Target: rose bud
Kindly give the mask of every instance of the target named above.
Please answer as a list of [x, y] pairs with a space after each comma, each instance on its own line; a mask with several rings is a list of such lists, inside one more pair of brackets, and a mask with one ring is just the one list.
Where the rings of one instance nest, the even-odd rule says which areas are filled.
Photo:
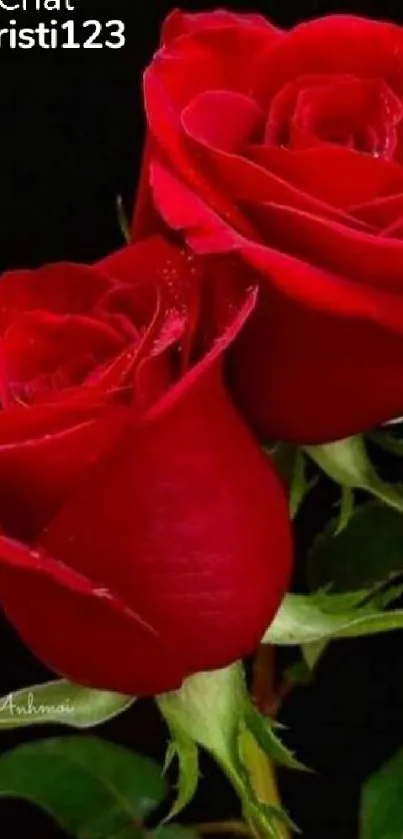
[[[237, 286], [225, 275], [207, 277], [190, 256], [157, 238], [123, 250], [94, 267], [64, 264], [6, 274], [0, 282], [1, 346], [0, 478], [0, 605], [29, 647], [53, 670], [78, 683], [135, 695], [146, 695], [174, 689], [192, 672], [218, 668], [253, 651], [276, 612], [289, 582], [291, 546], [287, 503], [277, 477], [234, 408], [221, 379], [222, 357], [255, 306], [256, 288]], [[215, 323], [207, 318], [214, 309]]]
[[287, 32], [278, 30], [262, 17], [218, 12], [191, 15], [174, 12], [165, 24], [162, 46], [145, 75], [146, 110], [150, 132], [134, 227], [135, 235], [149, 233], [162, 221], [182, 233], [195, 252], [232, 254], [234, 276], [251, 270], [260, 285], [258, 305], [231, 352], [230, 375], [232, 391], [248, 420], [262, 437], [316, 444], [363, 432], [403, 414], [403, 75], [402, 70], [403, 28], [350, 16], [332, 16], [302, 24]]

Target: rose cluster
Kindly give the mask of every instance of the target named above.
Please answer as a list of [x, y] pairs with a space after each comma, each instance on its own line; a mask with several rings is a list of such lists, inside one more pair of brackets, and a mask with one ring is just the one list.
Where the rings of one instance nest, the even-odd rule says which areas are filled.
[[0, 604], [24, 640], [51, 669], [77, 682], [139, 696], [175, 689], [191, 673], [221, 667], [254, 651], [279, 606], [290, 581], [292, 542], [286, 494], [261, 443], [280, 440], [315, 444], [362, 432], [403, 414], [403, 30], [395, 25], [342, 16], [320, 19], [283, 33], [258, 15], [221, 12], [189, 15], [174, 11], [164, 26], [161, 46], [145, 75], [145, 103], [149, 130], [134, 217], [132, 243], [94, 265], [60, 264], [6, 274], [0, 281]]

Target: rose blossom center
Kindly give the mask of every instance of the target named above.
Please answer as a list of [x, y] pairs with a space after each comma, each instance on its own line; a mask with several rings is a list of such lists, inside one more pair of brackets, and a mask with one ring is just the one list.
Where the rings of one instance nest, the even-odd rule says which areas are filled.
[[351, 76], [312, 75], [301, 77], [286, 85], [274, 98], [271, 104], [266, 125], [265, 140], [266, 145], [280, 145], [293, 149], [314, 146], [324, 142], [340, 144], [379, 157], [393, 160], [398, 140], [398, 127], [403, 117], [403, 104], [385, 82], [378, 80], [356, 78]]
[[108, 291], [86, 314], [62, 314], [39, 309], [24, 311], [17, 315], [5, 331], [1, 341], [1, 400], [5, 408], [11, 404], [30, 405], [55, 399], [64, 392], [92, 384], [106, 375], [109, 367], [118, 362], [129, 349], [132, 357], [152, 316], [154, 302], [149, 293], [138, 294], [137, 300], [131, 288], [122, 286]]

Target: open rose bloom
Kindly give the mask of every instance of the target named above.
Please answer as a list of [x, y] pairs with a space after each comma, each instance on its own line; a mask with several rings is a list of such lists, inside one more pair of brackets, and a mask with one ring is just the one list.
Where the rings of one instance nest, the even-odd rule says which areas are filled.
[[1, 352], [0, 473], [0, 604], [25, 641], [48, 666], [76, 682], [141, 696], [176, 688], [189, 673], [223, 666], [253, 650], [276, 612], [289, 580], [291, 545], [286, 499], [276, 476], [234, 408], [221, 382], [222, 356], [251, 314], [258, 294], [255, 287], [236, 286], [224, 267], [216, 277], [208, 275], [190, 255], [158, 238], [127, 248], [94, 267], [64, 264], [4, 275], [0, 284]]
[[231, 261], [233, 276], [259, 281], [258, 305], [230, 353], [229, 373], [232, 390], [248, 421], [261, 436], [313, 443], [333, 440], [367, 430], [403, 414], [403, 28], [347, 16], [329, 17], [302, 24], [287, 32], [276, 29], [260, 16], [218, 12], [190, 15], [174, 12], [165, 24], [162, 46], [145, 75], [145, 96], [149, 135], [134, 229], [135, 236], [145, 236], [165, 224], [181, 234], [196, 253], [221, 254]]

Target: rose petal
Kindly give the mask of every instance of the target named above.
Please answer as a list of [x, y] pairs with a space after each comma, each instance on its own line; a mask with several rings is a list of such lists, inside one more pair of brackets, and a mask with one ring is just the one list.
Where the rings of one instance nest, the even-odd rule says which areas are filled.
[[[108, 410], [100, 418], [85, 421], [79, 425], [74, 424], [74, 415], [65, 417], [65, 422], [72, 425], [60, 430], [51, 429], [51, 421], [46, 434], [7, 444], [0, 442], [0, 529], [24, 541], [31, 541], [38, 536], [86, 473], [91, 468], [117, 445], [126, 427], [128, 412], [123, 408], [116, 407]], [[17, 424], [21, 414], [29, 413], [31, 409], [21, 409], [15, 418]]]
[[[165, 93], [160, 81], [151, 70], [145, 73], [145, 88], [146, 106], [148, 113], [148, 119], [154, 136], [158, 138], [164, 157], [183, 174], [184, 178], [211, 204], [221, 213], [229, 218], [240, 228], [246, 223], [230, 198], [210, 180], [200, 168], [196, 159], [189, 154], [189, 150], [184, 143], [183, 131], [180, 122], [180, 112], [176, 113]], [[141, 222], [136, 211], [136, 230]], [[150, 164], [150, 177], [152, 167]]]
[[164, 233], [164, 226], [161, 218], [156, 211], [153, 203], [150, 182], [149, 164], [153, 148], [156, 144], [154, 139], [149, 134], [146, 138], [142, 160], [140, 174], [131, 226], [132, 241], [138, 243], [142, 240], [155, 235]]
[[[184, 148], [180, 120], [182, 110], [200, 93], [208, 89], [220, 89], [249, 94], [255, 64], [259, 55], [273, 39], [271, 28], [253, 25], [245, 27], [234, 26], [202, 29], [175, 39], [167, 46], [160, 50], [145, 74], [144, 81], [146, 111], [151, 137], [163, 154], [186, 175], [188, 182], [196, 186], [217, 209], [236, 218], [236, 209], [223, 192], [216, 189], [214, 184], [205, 179], [199, 170], [196, 161], [191, 159]], [[136, 210], [133, 230], [136, 235], [146, 230]], [[142, 189], [140, 198], [148, 216], [149, 201]], [[237, 54], [236, 70], [232, 59]]]
[[[363, 79], [382, 78], [400, 98], [403, 92], [401, 68], [402, 29], [345, 15], [304, 24], [258, 51], [245, 76], [238, 82], [231, 75], [237, 66], [227, 49], [216, 42], [213, 59], [206, 60], [204, 33], [176, 38], [153, 65], [154, 82], [160, 84], [159, 100], [155, 97], [151, 122], [156, 142], [151, 161], [151, 179], [156, 207], [170, 227], [184, 235], [188, 244], [200, 254], [230, 254], [241, 259], [239, 271], [251, 269], [260, 273], [260, 304], [237, 344], [248, 341], [243, 372], [234, 376], [234, 386], [243, 379], [237, 396], [260, 432], [317, 442], [359, 431], [402, 413], [401, 341], [403, 329], [399, 265], [401, 242], [376, 240], [370, 231], [359, 233], [348, 209], [380, 197], [403, 193], [401, 166], [330, 144], [293, 154], [283, 149], [266, 149], [267, 156], [248, 168], [238, 153], [231, 155], [216, 139], [206, 118], [187, 127], [186, 118], [200, 92], [223, 89], [253, 97], [265, 110], [283, 85], [302, 74], [352, 74]], [[248, 206], [242, 205], [242, 190], [258, 191], [257, 176], [265, 165], [271, 178], [286, 184], [294, 199], [298, 192], [324, 202], [327, 209], [321, 211], [271, 197], [271, 203], [284, 204], [284, 214], [294, 224], [297, 250], [313, 260], [313, 233], [323, 222], [328, 249], [319, 256], [332, 269], [324, 270], [290, 254], [294, 236], [287, 241], [285, 226], [272, 215], [262, 233], [270, 232], [272, 246], [267, 246], [257, 227], [247, 228], [249, 206], [256, 212], [256, 195]], [[388, 283], [391, 271], [399, 295], [357, 281], [363, 271], [378, 282], [382, 270]], [[206, 74], [181, 83], [181, 75], [191, 75], [192, 61], [206, 68]], [[298, 343], [289, 351], [283, 323], [292, 323]], [[318, 422], [318, 392], [326, 403], [323, 422]], [[330, 204], [345, 212], [343, 220], [329, 221], [332, 211]], [[255, 347], [252, 325], [264, 311]], [[347, 263], [346, 241], [353, 254], [353, 275]], [[305, 411], [303, 387], [306, 381], [311, 403]], [[365, 246], [374, 247], [374, 264], [369, 265]], [[310, 364], [313, 368], [314, 392], [309, 390]], [[227, 60], [226, 71], [217, 70], [218, 61]], [[177, 126], [180, 112], [185, 139]], [[266, 315], [271, 305], [276, 324]], [[297, 394], [290, 411], [290, 391]], [[347, 360], [354, 352], [358, 362]], [[167, 121], [157, 123], [163, 112]], [[213, 45], [212, 29], [208, 44]], [[337, 253], [340, 244], [345, 252]]]
[[301, 297], [310, 302], [312, 281], [308, 284], [301, 280], [306, 272], [318, 281], [315, 284], [315, 306], [349, 312], [352, 306], [360, 312], [372, 311], [370, 292], [350, 282], [339, 283], [337, 279], [326, 275], [324, 281], [319, 270], [297, 262], [293, 258], [247, 240], [240, 236], [183, 184], [174, 177], [159, 163], [154, 162], [152, 169], [152, 182], [156, 205], [167, 224], [172, 228], [182, 232], [190, 245], [197, 252], [203, 254], [226, 253], [242, 251], [252, 260], [256, 259], [260, 267], [260, 260], [274, 259], [277, 266], [273, 276], [273, 281], [279, 284], [287, 295]]
[[393, 224], [401, 216], [403, 216], [403, 192], [394, 195], [383, 197], [379, 197], [374, 200], [357, 205], [350, 208], [351, 213], [361, 220], [374, 226], [377, 230], [381, 230]]
[[84, 423], [97, 417], [105, 410], [106, 400], [99, 397], [95, 398], [91, 391], [81, 388], [79, 394], [75, 394], [74, 398], [45, 405], [25, 406], [15, 405], [4, 411], [0, 411], [0, 445], [8, 445], [40, 438], [47, 434], [51, 435], [67, 429], [72, 426]]
[[401, 70], [401, 56], [403, 40], [402, 27], [389, 23], [375, 21], [351, 15], [331, 15], [302, 23], [291, 30], [285, 38], [277, 39], [261, 60], [261, 67], [257, 79], [256, 96], [259, 102], [269, 103], [272, 97], [288, 82], [303, 74], [322, 73], [353, 74], [360, 78], [382, 78], [399, 95], [403, 95], [403, 84]]
[[[186, 255], [174, 244], [167, 238], [160, 235], [155, 235], [145, 240], [130, 244], [106, 256], [97, 263], [97, 269], [108, 276], [114, 284], [132, 284], [136, 289], [136, 295], [141, 291], [143, 300], [144, 292], [148, 287], [154, 288], [156, 281], [161, 281], [167, 268], [185, 263]], [[155, 298], [152, 298], [152, 309], [154, 306]], [[146, 312], [150, 311], [148, 305]]]
[[166, 44], [179, 36], [203, 29], [221, 28], [227, 26], [238, 25], [242, 27], [249, 26], [262, 26], [274, 36], [279, 36], [282, 34], [280, 30], [271, 25], [269, 21], [261, 15], [255, 14], [238, 14], [224, 10], [217, 10], [210, 12], [187, 14], [177, 9], [170, 13], [163, 26], [162, 35], [162, 41]]
[[51, 669], [77, 683], [137, 696], [157, 693], [178, 688], [185, 675], [178, 650], [172, 650], [153, 628], [114, 594], [79, 573], [67, 568], [42, 551], [30, 551], [27, 547], [0, 536], [0, 601], [7, 615], [27, 644]]
[[101, 361], [120, 351], [126, 339], [104, 322], [84, 315], [58, 315], [43, 311], [33, 311], [22, 314], [14, 321], [5, 334], [2, 348], [6, 366], [11, 380], [28, 382], [42, 373], [49, 373], [66, 363], [72, 355], [92, 355], [95, 363]]
[[401, 101], [384, 82], [376, 80], [348, 79], [341, 77], [328, 82], [313, 84], [300, 91], [293, 116], [293, 125], [303, 132], [312, 136], [314, 145], [324, 141], [337, 142], [348, 147], [350, 142], [353, 148], [387, 160], [393, 160], [398, 140], [396, 127], [401, 121], [403, 114], [403, 107]]
[[[197, 159], [199, 170], [203, 172], [204, 179], [221, 187], [221, 192], [227, 196], [232, 206], [231, 211], [222, 207], [222, 203], [217, 202], [214, 195], [199, 191], [197, 184], [194, 188], [207, 204], [235, 227], [243, 235], [253, 237], [257, 234], [244, 212], [242, 215], [239, 210], [239, 201], [258, 201], [256, 202], [274, 201], [337, 219], [354, 227], [362, 227], [358, 220], [318, 198], [285, 179], [272, 171], [270, 165], [272, 152], [276, 163], [276, 152], [283, 152], [289, 155], [289, 150], [275, 149], [253, 145], [247, 150], [250, 156], [256, 157], [256, 163], [240, 154], [229, 151], [212, 132], [212, 124], [201, 120], [201, 114], [205, 114], [212, 100], [226, 100], [228, 108], [242, 110], [243, 118], [241, 125], [250, 125], [250, 119], [254, 112], [257, 125], [259, 117], [259, 108], [253, 112], [250, 106], [251, 99], [227, 92], [212, 91], [198, 97], [183, 111], [181, 121], [186, 140], [187, 156], [183, 150], [182, 165], [178, 170], [186, 182], [186, 169], [183, 165], [185, 160]], [[150, 158], [151, 178], [155, 160], [158, 160], [158, 154]], [[243, 132], [238, 130], [233, 138], [243, 142]]]
[[[236, 246], [237, 238], [235, 232], [198, 197], [158, 162], [154, 161], [151, 168], [151, 182], [155, 204], [168, 226], [176, 230], [186, 230], [189, 235], [187, 240], [194, 249], [202, 253], [225, 252]], [[200, 236], [206, 245], [204, 249], [196, 245]], [[189, 218], [186, 213], [189, 207], [190, 213]], [[167, 189], [172, 190], [168, 196]]]
[[88, 312], [96, 302], [111, 286], [110, 280], [100, 271], [90, 266], [70, 263], [58, 263], [35, 270], [12, 271], [3, 275], [0, 284], [0, 332], [4, 331], [18, 314], [36, 309], [43, 309], [49, 312], [68, 314]]
[[324, 143], [316, 147], [302, 150], [294, 150], [261, 146], [250, 147], [249, 153], [252, 159], [280, 177], [285, 179], [296, 188], [306, 191], [322, 201], [327, 202], [346, 211], [353, 205], [371, 201], [384, 196], [403, 191], [403, 168], [393, 162], [361, 153], [349, 148]]
[[[102, 261], [103, 268], [121, 281], [133, 284], [135, 276], [144, 277], [144, 287], [154, 286], [159, 295], [160, 316], [158, 322], [159, 334], [157, 339], [153, 334], [151, 352], [145, 355], [143, 350], [141, 366], [142, 389], [151, 387], [152, 393], [162, 392], [162, 388], [151, 383], [156, 373], [157, 379], [167, 380], [167, 372], [161, 369], [161, 357], [176, 341], [181, 349], [181, 370], [186, 369], [198, 314], [201, 269], [191, 252], [177, 247], [160, 237], [154, 237], [146, 241], [124, 248]], [[134, 294], [136, 298], [142, 293], [137, 284]], [[158, 308], [155, 300], [154, 309]]]
[[[146, 80], [151, 79], [155, 85], [162, 87], [164, 94], [177, 120], [181, 111], [197, 94], [210, 89], [220, 89], [242, 93], [249, 95], [258, 59], [274, 40], [270, 27], [252, 26], [242, 27], [235, 25], [217, 28], [202, 29], [176, 39], [158, 51], [146, 75]], [[153, 135], [160, 139], [155, 133], [153, 123], [150, 127]], [[233, 60], [235, 54], [237, 57], [236, 66]]]
[[403, 217], [398, 218], [400, 219], [395, 220], [392, 224], [380, 232], [383, 237], [391, 237], [397, 239], [401, 239], [403, 231]]
[[217, 368], [209, 366], [204, 374], [183, 383], [181, 397], [171, 401], [141, 429], [134, 429], [118, 454], [97, 468], [74, 498], [56, 518], [42, 541], [46, 551], [62, 562], [111, 587], [157, 629], [173, 648], [179, 647], [188, 671], [220, 667], [253, 650], [275, 612], [288, 581], [290, 566], [290, 538], [286, 503], [277, 479], [230, 404], [221, 385]]
[[325, 219], [296, 209], [273, 204], [250, 206], [250, 212], [265, 243], [302, 259], [310, 264], [322, 267], [349, 279], [376, 286], [385, 291], [403, 290], [402, 266], [403, 262], [403, 244], [400, 240], [388, 239], [349, 228], [331, 219]]
[[203, 92], [193, 99], [182, 114], [182, 122], [190, 134], [196, 136], [202, 143], [210, 145], [217, 149], [231, 153], [242, 153], [245, 144], [253, 142], [253, 136], [260, 133], [263, 128], [264, 114], [255, 102], [247, 96], [229, 91], [213, 90]]
[[[230, 384], [239, 404], [254, 429], [265, 439], [287, 439], [303, 444], [317, 444], [347, 437], [373, 428], [403, 413], [403, 331], [397, 334], [374, 323], [377, 303], [374, 298], [374, 318], [358, 316], [346, 306], [345, 314], [341, 316], [318, 308], [311, 275], [307, 266], [305, 282], [311, 284], [309, 292], [312, 301], [299, 301], [277, 292], [266, 283], [256, 311], [232, 352]], [[391, 296], [388, 313], [391, 320], [393, 306], [403, 328], [403, 299]], [[265, 275], [269, 280], [271, 267], [269, 259]], [[382, 299], [379, 305], [379, 317], [381, 321]], [[340, 297], [345, 293], [343, 284], [340, 289]], [[295, 277], [290, 269], [288, 278]]]
[[197, 253], [239, 253], [249, 265], [263, 274], [267, 283], [272, 285], [288, 297], [302, 303], [310, 309], [352, 317], [366, 318], [400, 334], [403, 330], [403, 314], [401, 306], [401, 296], [356, 283], [306, 263], [280, 251], [247, 240], [238, 235], [200, 201], [200, 199], [159, 164], [153, 164], [153, 178], [156, 204], [168, 225], [181, 232]]
[[[197, 29], [170, 42], [158, 51], [150, 68], [151, 75], [162, 84], [171, 103], [178, 114], [197, 94], [210, 89], [220, 89], [242, 93], [249, 95], [254, 83], [256, 71], [261, 57], [274, 44], [282, 40], [282, 34], [270, 26], [242, 25], [235, 24], [227, 26]], [[237, 62], [232, 61], [236, 54]]]

